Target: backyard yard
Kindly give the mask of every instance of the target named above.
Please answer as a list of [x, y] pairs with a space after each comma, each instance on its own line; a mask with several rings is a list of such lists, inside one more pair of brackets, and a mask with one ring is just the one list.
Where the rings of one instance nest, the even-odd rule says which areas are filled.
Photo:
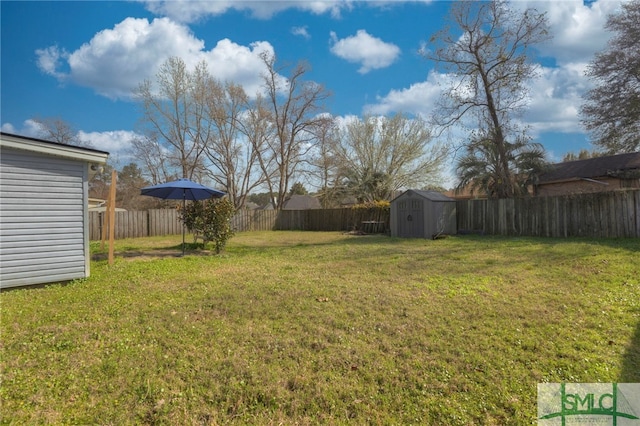
[[560, 239], [463, 236], [434, 241], [322, 232], [243, 232], [231, 239], [223, 255], [197, 250], [179, 258], [181, 236], [116, 240], [116, 262], [110, 266], [99, 254], [99, 243], [91, 243], [95, 254], [89, 279], [62, 285], [7, 291], [1, 293], [0, 389], [2, 424], [155, 424], [190, 425], [245, 424], [258, 425], [352, 424], [515, 425], [536, 423], [538, 382], [640, 382], [640, 239]]

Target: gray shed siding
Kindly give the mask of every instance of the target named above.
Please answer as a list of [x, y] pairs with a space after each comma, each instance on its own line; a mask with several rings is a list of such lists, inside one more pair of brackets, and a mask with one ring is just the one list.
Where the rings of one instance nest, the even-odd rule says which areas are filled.
[[89, 273], [88, 250], [88, 237], [85, 228], [87, 221], [87, 163], [30, 152], [3, 148], [0, 160], [0, 230], [1, 288], [63, 281], [87, 277]]
[[438, 233], [453, 234], [457, 233], [456, 220], [456, 204], [454, 200], [434, 191], [425, 191], [407, 190], [391, 202], [391, 216], [390, 220], [391, 236], [409, 238], [431, 238]]

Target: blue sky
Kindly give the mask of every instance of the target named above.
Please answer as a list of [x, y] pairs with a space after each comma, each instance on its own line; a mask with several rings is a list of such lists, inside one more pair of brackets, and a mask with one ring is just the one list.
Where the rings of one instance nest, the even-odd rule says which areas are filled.
[[[336, 116], [406, 113], [429, 115], [439, 94], [442, 74], [417, 52], [441, 26], [451, 3], [444, 1], [251, 1], [202, 1], [146, 1], [1, 1], [1, 125], [3, 131], [33, 136], [37, 130], [31, 120], [35, 118], [57, 117], [71, 123], [85, 139], [98, 149], [109, 151], [120, 167], [131, 160], [127, 148], [136, 131], [139, 112], [129, 93], [144, 79], [152, 79], [159, 65], [169, 56], [180, 56], [191, 66], [205, 58], [214, 76], [243, 84], [248, 92], [259, 90], [261, 69], [257, 54], [266, 50], [275, 53], [279, 61], [295, 64], [304, 59], [312, 67], [306, 78], [322, 84], [333, 93], [328, 111]], [[531, 83], [531, 106], [523, 118], [535, 139], [546, 147], [551, 160], [560, 160], [564, 153], [591, 147], [578, 119], [582, 93], [591, 86], [582, 73], [595, 52], [604, 48], [610, 35], [603, 28], [606, 16], [619, 8], [619, 0], [575, 1], [519, 1], [512, 3], [513, 8], [533, 7], [547, 13], [554, 39], [540, 48], [540, 77]]]

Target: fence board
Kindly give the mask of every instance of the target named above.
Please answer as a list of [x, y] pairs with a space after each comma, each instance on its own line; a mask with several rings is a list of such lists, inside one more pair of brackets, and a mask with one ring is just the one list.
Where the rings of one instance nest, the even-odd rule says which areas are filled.
[[481, 232], [489, 234], [500, 235], [516, 235], [558, 237], [640, 237], [640, 190], [622, 190], [601, 193], [515, 199], [485, 200], [460, 200], [456, 202], [458, 230]]

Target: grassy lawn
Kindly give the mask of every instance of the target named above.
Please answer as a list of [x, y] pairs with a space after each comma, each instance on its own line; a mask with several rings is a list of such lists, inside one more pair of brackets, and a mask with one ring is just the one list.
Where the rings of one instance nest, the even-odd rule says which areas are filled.
[[403, 240], [380, 236], [352, 236], [333, 233], [268, 232], [239, 234], [231, 240], [224, 255], [195, 254], [175, 258], [181, 237], [117, 241], [115, 265], [99, 260], [92, 262], [92, 276], [87, 280], [41, 288], [9, 291], [1, 293], [1, 423], [12, 424], [301, 424], [432, 424], [436, 425], [525, 424], [536, 423], [536, 385], [540, 382], [640, 382], [640, 240], [570, 240], [526, 238], [454, 237], [442, 240]]

